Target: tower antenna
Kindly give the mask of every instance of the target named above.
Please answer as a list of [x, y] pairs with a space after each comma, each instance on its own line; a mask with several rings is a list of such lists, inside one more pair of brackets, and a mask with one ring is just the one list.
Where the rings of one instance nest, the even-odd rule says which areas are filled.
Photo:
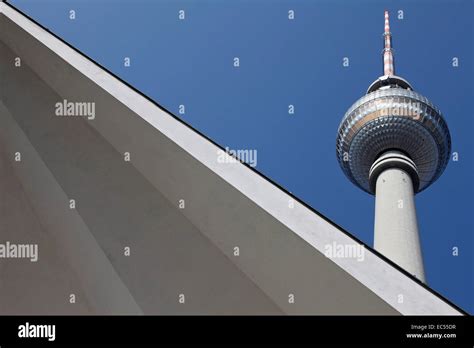
[[385, 76], [391, 76], [395, 75], [394, 66], [394, 62], [392, 44], [392, 35], [390, 31], [389, 12], [385, 9], [385, 24], [383, 37], [384, 37], [383, 61], [384, 73]]

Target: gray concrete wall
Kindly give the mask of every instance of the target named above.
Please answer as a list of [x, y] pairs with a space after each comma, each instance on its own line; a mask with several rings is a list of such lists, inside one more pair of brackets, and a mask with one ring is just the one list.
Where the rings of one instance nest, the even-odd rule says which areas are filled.
[[[100, 68], [4, 4], [0, 4], [4, 16], [0, 18], [0, 59], [1, 99], [0, 118], [12, 126], [0, 133], [5, 148], [4, 161], [15, 169], [9, 175], [25, 188], [24, 205], [29, 203], [46, 239], [58, 244], [53, 248], [60, 256], [49, 255], [50, 263], [60, 263], [65, 270], [55, 272], [58, 282], [74, 284], [66, 288], [59, 286], [55, 291], [61, 295], [69, 288], [82, 289], [80, 299], [85, 313], [125, 313], [182, 314], [186, 313], [253, 314], [457, 314], [455, 309], [367, 249], [362, 262], [349, 258], [329, 258], [324, 255], [325, 246], [333, 244], [360, 246], [358, 242], [240, 163], [222, 163], [218, 161], [218, 148]], [[59, 117], [54, 115], [55, 103], [64, 100], [96, 103], [96, 118], [92, 120], [76, 117]], [[35, 154], [36, 165], [24, 158], [22, 167], [12, 164], [12, 153], [21, 146], [12, 135], [13, 129], [25, 139], [26, 148]], [[2, 292], [5, 311], [15, 312], [14, 297], [19, 301], [29, 295], [16, 286], [18, 293]], [[18, 273], [8, 272], [2, 278], [11, 283], [18, 282]], [[48, 309], [29, 303], [30, 313], [45, 313]], [[80, 313], [79, 306], [65, 306], [61, 311]], [[72, 215], [67, 201], [75, 198], [77, 206]], [[14, 57], [21, 57], [22, 67], [14, 67]], [[131, 257], [122, 255], [125, 246], [131, 247]], [[15, 230], [13, 221], [10, 227], [0, 229], [0, 239], [5, 230]], [[179, 294], [185, 294], [185, 304], [178, 303]], [[131, 162], [124, 161], [124, 152], [130, 152]], [[185, 203], [185, 209], [178, 208], [181, 198]], [[239, 256], [234, 256], [235, 247], [239, 247]], [[103, 279], [94, 268], [95, 263]]]
[[[32, 193], [30, 197], [48, 239], [56, 242], [56, 250], [70, 259], [72, 271], [83, 272], [79, 282], [73, 282], [68, 274], [74, 272], [55, 273], [59, 283], [70, 282], [71, 293], [76, 288], [96, 288], [86, 296], [78, 296], [78, 303], [98, 302], [90, 310], [100, 313], [104, 311], [128, 313], [134, 309], [123, 297], [118, 286], [109, 279], [110, 273], [117, 273], [125, 293], [130, 291], [143, 312], [172, 314], [187, 313], [280, 313], [279, 309], [214, 246], [155, 188], [82, 118], [60, 118], [54, 115], [54, 105], [61, 97], [54, 92], [25, 65], [19, 70], [11, 63], [15, 56], [2, 45], [2, 77], [12, 80], [2, 98], [3, 105], [0, 109], [3, 124], [16, 123], [10, 127], [3, 127], [4, 138], [8, 143], [8, 155], [12, 160], [14, 152], [21, 152], [23, 159], [17, 166], [28, 166], [16, 169], [32, 188], [45, 188], [46, 181], [41, 174], [48, 172], [59, 192], [49, 188], [38, 194]], [[93, 265], [85, 272], [83, 262], [92, 262], [97, 267], [111, 263], [93, 278], [90, 273], [95, 271]], [[72, 197], [78, 205], [74, 211], [79, 221], [69, 218], [69, 201]], [[73, 237], [90, 233], [91, 244]], [[29, 166], [32, 160], [28, 150], [36, 152], [37, 165]], [[65, 301], [62, 310], [76, 313], [76, 306], [69, 306]], [[20, 135], [30, 143], [26, 146], [15, 143]], [[177, 297], [183, 292], [187, 303], [180, 304]], [[124, 247], [131, 247], [131, 257], [124, 256]], [[30, 266], [37, 268], [44, 263], [42, 256], [38, 263]], [[48, 301], [57, 297], [58, 293], [51, 293]], [[40, 256], [49, 251], [40, 247]], [[19, 277], [11, 271], [10, 280]], [[75, 234], [66, 241], [64, 234]], [[9, 232], [16, 231], [15, 226], [9, 226]], [[70, 255], [74, 249], [80, 255]], [[46, 302], [36, 298], [40, 305]], [[81, 268], [74, 269], [78, 261]], [[104, 307], [102, 301], [111, 302]], [[112, 302], [110, 295], [118, 298]], [[64, 292], [63, 300], [69, 299]], [[59, 222], [61, 226], [51, 226]], [[105, 283], [99, 287], [97, 282]], [[16, 302], [9, 302], [12, 307]]]

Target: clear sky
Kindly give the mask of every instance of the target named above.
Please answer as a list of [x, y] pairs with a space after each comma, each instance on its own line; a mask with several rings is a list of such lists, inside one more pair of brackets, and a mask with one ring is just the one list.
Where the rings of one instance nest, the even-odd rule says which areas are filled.
[[[451, 132], [454, 152], [459, 153], [459, 161], [450, 161], [445, 172], [437, 182], [416, 197], [417, 208], [427, 279], [430, 286], [470, 313], [474, 313], [473, 176], [474, 171], [473, 118], [473, 58], [474, 34], [472, 17], [474, 2], [469, 0], [394, 1], [316, 0], [187, 0], [9, 0], [13, 4], [59, 36], [119, 76], [224, 147], [257, 150], [257, 169], [369, 245], [373, 244], [374, 198], [358, 189], [345, 178], [336, 161], [335, 142], [339, 122], [350, 105], [363, 95], [370, 83], [382, 74], [383, 9], [390, 10], [397, 74], [410, 81], [415, 90], [429, 98], [443, 112]], [[178, 114], [180, 104], [185, 105], [185, 115]], [[179, 10], [185, 10], [185, 20], [179, 20]], [[343, 67], [343, 57], [349, 58], [349, 67]], [[240, 67], [234, 67], [234, 57], [239, 57]], [[288, 18], [288, 10], [294, 10], [294, 20]], [[124, 57], [129, 57], [131, 66], [124, 66]], [[453, 67], [453, 56], [458, 58], [459, 66]], [[288, 112], [289, 105], [294, 105], [294, 115]], [[399, 9], [403, 11], [403, 19], [397, 18]], [[75, 10], [75, 19], [70, 18], [70, 10]], [[453, 247], [458, 247], [458, 256], [453, 255]]]

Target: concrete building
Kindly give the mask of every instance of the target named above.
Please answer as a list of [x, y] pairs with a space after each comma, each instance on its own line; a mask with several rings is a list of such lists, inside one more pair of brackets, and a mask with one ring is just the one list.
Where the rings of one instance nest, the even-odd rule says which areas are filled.
[[[37, 262], [25, 252], [22, 259], [6, 252], [0, 259], [0, 314], [385, 314], [389, 315], [434, 314], [459, 315], [462, 311], [393, 263], [249, 167], [239, 162], [216, 160], [223, 154], [221, 148], [8, 4], [0, 3], [0, 241], [9, 251], [10, 245], [37, 245]], [[349, 251], [360, 250], [355, 257]]]
[[422, 253], [420, 245], [414, 198], [415, 194], [425, 189], [440, 177], [448, 163], [451, 149], [451, 141], [448, 127], [440, 111], [427, 98], [413, 91], [412, 86], [404, 79], [395, 75], [393, 53], [388, 11], [385, 11], [385, 17], [383, 59], [383, 76], [372, 83], [366, 94], [350, 107], [340, 124], [337, 139], [337, 155], [340, 166], [348, 178], [357, 186], [368, 193], [376, 195], [375, 208], [374, 248], [422, 281], [425, 281]]

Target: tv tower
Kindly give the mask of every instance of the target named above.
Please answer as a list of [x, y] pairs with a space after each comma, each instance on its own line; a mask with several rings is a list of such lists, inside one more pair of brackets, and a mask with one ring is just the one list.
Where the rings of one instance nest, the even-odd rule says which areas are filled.
[[414, 195], [425, 189], [440, 177], [447, 165], [451, 149], [451, 141], [448, 127], [440, 111], [425, 97], [414, 91], [409, 82], [395, 74], [395, 69], [388, 11], [385, 11], [385, 17], [383, 59], [383, 75], [373, 82], [368, 89], [366, 94], [351, 106], [344, 116], [339, 126], [336, 145], [338, 161], [343, 171], [352, 183], [375, 197], [374, 248], [425, 283], [423, 260], [420, 245]]

